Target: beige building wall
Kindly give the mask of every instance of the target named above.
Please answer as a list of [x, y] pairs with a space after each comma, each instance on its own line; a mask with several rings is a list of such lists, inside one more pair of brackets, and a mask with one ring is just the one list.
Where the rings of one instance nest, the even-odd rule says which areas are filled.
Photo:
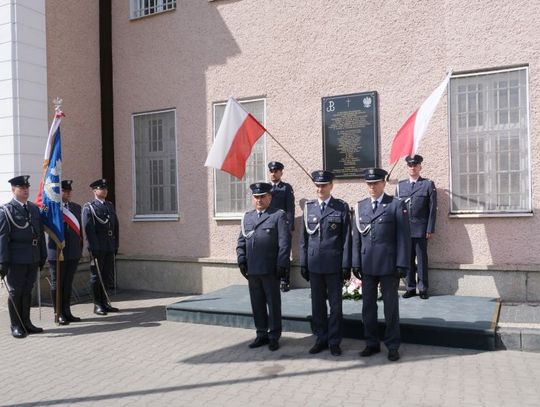
[[[447, 70], [463, 71], [529, 64], [530, 136], [533, 213], [540, 203], [540, 139], [536, 133], [540, 125], [539, 30], [540, 4], [536, 1], [372, 1], [216, 0], [179, 0], [175, 11], [129, 21], [129, 1], [113, 1], [113, 62], [117, 209], [121, 226], [121, 281], [126, 287], [195, 292], [243, 281], [233, 264], [240, 221], [214, 220], [213, 171], [202, 166], [213, 139], [212, 103], [234, 98], [266, 97], [266, 126], [309, 172], [322, 166], [321, 97], [366, 91], [379, 92], [380, 166], [387, 168], [391, 140], [402, 124], [442, 80]], [[438, 229], [429, 249], [434, 292], [499, 296], [511, 299], [540, 299], [540, 221], [538, 216], [497, 218], [449, 218], [449, 161], [447, 100], [443, 97], [418, 152], [425, 157], [423, 175], [435, 180], [439, 193]], [[49, 12], [59, 1], [47, 1], [49, 53], [49, 90], [64, 97], [66, 117], [63, 133], [73, 132], [78, 141], [65, 149], [66, 175], [72, 170], [85, 183], [99, 174], [99, 99], [96, 2], [69, 2], [61, 12]], [[134, 201], [132, 113], [175, 108], [177, 121], [179, 221], [133, 221]], [[282, 161], [286, 167], [284, 179], [294, 184], [297, 200], [315, 197], [311, 181], [272, 140], [267, 139], [267, 158]], [[349, 180], [336, 183], [333, 194], [352, 204], [366, 196], [366, 186], [359, 180]], [[393, 193], [396, 179], [406, 177], [405, 165], [397, 165], [388, 193]], [[300, 211], [297, 207], [297, 234]]]
[[66, 116], [61, 123], [63, 179], [74, 179], [73, 200], [82, 204], [92, 197], [88, 184], [101, 176], [101, 129], [99, 57], [98, 1], [74, 0], [69, 1], [55, 0], [46, 0], [47, 68], [49, 125], [54, 112], [53, 99], [59, 96], [63, 101], [62, 107]]

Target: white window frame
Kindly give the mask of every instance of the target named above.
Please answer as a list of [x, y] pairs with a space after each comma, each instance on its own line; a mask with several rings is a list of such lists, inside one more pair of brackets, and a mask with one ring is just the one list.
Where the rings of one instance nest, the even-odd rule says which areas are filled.
[[[483, 70], [452, 75], [447, 94], [447, 101], [448, 135], [449, 139], [448, 143], [449, 165], [449, 182], [450, 188], [449, 217], [454, 218], [470, 218], [493, 217], [527, 217], [533, 215], [532, 208], [532, 167], [530, 147], [531, 143], [530, 116], [529, 66], [517, 66], [507, 68]], [[513, 210], [465, 210], [455, 210], [453, 207], [453, 199], [455, 191], [453, 183], [452, 148], [452, 128], [451, 93], [452, 79], [503, 73], [513, 71], [525, 71], [525, 83], [527, 118], [527, 137], [528, 183], [528, 203], [529, 207], [527, 209]]]
[[[241, 220], [245, 212], [233, 213], [217, 213], [217, 192], [216, 188], [217, 182], [217, 170], [213, 169], [213, 193], [214, 197], [213, 220]], [[237, 99], [240, 104], [263, 101], [263, 121], [261, 124], [266, 128], [266, 122], [267, 106], [265, 97], [253, 97], [255, 98]], [[216, 122], [216, 107], [226, 105], [227, 101], [220, 101], [212, 104], [212, 140], [214, 140], [217, 131]], [[267, 157], [266, 132], [262, 137], [264, 161], [264, 165], [266, 169]], [[265, 179], [255, 181], [266, 181], [268, 175], [266, 170], [265, 172]], [[250, 185], [246, 185], [246, 192], [249, 186]], [[250, 209], [249, 206], [246, 211]]]
[[[134, 20], [142, 18], [149, 17], [154, 15], [172, 11], [175, 11], [177, 6], [177, 0], [130, 0], [130, 20]], [[144, 1], [155, 1], [154, 6], [144, 6]], [[150, 12], [150, 8], [157, 9], [154, 11]], [[172, 6], [169, 8], [163, 8], [167, 6]]]
[[[176, 112], [176, 108], [169, 108], [165, 109], [133, 113], [131, 116], [132, 148], [132, 203], [133, 201], [132, 218], [132, 222], [147, 221], [175, 221], [179, 220], [180, 206], [179, 164], [178, 153], [178, 121]], [[176, 162], [176, 213], [166, 214], [137, 214], [137, 197], [136, 158], [135, 125], [135, 118], [139, 116], [143, 116], [160, 113], [167, 113], [172, 111], [174, 114], [174, 130], [175, 136], [174, 155]]]

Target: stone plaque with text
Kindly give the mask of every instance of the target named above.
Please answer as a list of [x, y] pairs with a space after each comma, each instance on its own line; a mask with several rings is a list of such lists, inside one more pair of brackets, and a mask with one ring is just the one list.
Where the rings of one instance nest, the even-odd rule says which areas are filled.
[[364, 169], [378, 166], [378, 127], [377, 92], [368, 92], [328, 97], [322, 97], [323, 139], [323, 159], [324, 169], [331, 171], [339, 178], [346, 178], [363, 177]]

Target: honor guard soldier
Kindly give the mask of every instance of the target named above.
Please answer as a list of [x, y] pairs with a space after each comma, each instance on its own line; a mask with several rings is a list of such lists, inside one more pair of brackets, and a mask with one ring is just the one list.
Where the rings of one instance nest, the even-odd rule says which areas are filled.
[[290, 265], [291, 236], [289, 223], [286, 213], [282, 210], [269, 207], [272, 199], [270, 183], [258, 182], [250, 185], [255, 209], [245, 213], [241, 223], [241, 229], [236, 248], [238, 264], [242, 274], [248, 281], [249, 292], [256, 330], [256, 338], [248, 347], [255, 348], [268, 344], [268, 348], [273, 352], [279, 348], [278, 342], [282, 332], [281, 311], [280, 282]]
[[118, 250], [119, 244], [119, 230], [118, 219], [113, 205], [110, 201], [106, 201], [108, 191], [108, 187], [106, 179], [100, 179], [91, 183], [90, 186], [93, 190], [95, 198], [94, 200], [85, 204], [83, 210], [83, 223], [88, 245], [88, 249], [95, 265], [91, 269], [91, 275], [90, 282], [92, 287], [94, 298], [94, 313], [101, 315], [105, 315], [109, 312], [119, 312], [118, 308], [112, 307], [109, 302], [105, 287], [112, 278], [114, 271], [115, 256]]
[[412, 242], [411, 251], [411, 264], [407, 276], [407, 291], [403, 294], [403, 298], [409, 298], [415, 296], [417, 287], [421, 299], [428, 299], [428, 264], [427, 245], [435, 230], [437, 206], [437, 192], [434, 182], [421, 176], [423, 157], [419, 155], [405, 157], [408, 168], [409, 179], [400, 181], [396, 188], [396, 196], [405, 202], [409, 212], [410, 229]]
[[[70, 306], [73, 280], [82, 254], [83, 241], [80, 228], [82, 223], [81, 218], [81, 206], [71, 201], [72, 187], [72, 180], [62, 180], [61, 184], [62, 196], [62, 209], [64, 220], [64, 231], [65, 245], [62, 251], [64, 261], [60, 261], [60, 312], [58, 316], [58, 323], [61, 325], [66, 325], [70, 322], [81, 322], [80, 318], [76, 317], [72, 314]], [[56, 273], [57, 263], [57, 247], [55, 242], [51, 239], [48, 240], [48, 255], [49, 267], [51, 278], [51, 296], [54, 308], [56, 313], [57, 307], [57, 277]]]
[[2, 279], [6, 278], [9, 292], [8, 306], [11, 323], [11, 333], [16, 338], [23, 338], [30, 334], [43, 332], [42, 328], [34, 326], [30, 320], [31, 295], [38, 272], [45, 264], [47, 257], [47, 251], [43, 226], [40, 216], [39, 208], [33, 203], [28, 201], [29, 193], [29, 175], [21, 175], [9, 180], [14, 198], [8, 203], [0, 207], [0, 274]]
[[354, 275], [362, 280], [362, 298], [363, 302], [362, 313], [366, 346], [360, 355], [366, 357], [380, 352], [380, 345], [378, 325], [377, 288], [380, 283], [383, 300], [386, 327], [383, 341], [388, 349], [388, 359], [393, 362], [399, 359], [398, 349], [401, 344], [399, 322], [399, 301], [398, 290], [400, 277], [404, 277], [410, 264], [410, 234], [407, 210], [404, 202], [384, 193], [387, 171], [377, 168], [372, 168], [366, 171], [365, 177], [370, 197], [356, 203], [353, 231], [352, 265]]
[[[342, 289], [343, 281], [350, 279], [351, 257], [350, 213], [348, 204], [343, 201], [332, 196], [334, 174], [328, 171], [314, 171], [311, 176], [316, 187], [318, 199], [307, 201], [304, 208], [300, 248], [300, 259], [301, 275], [305, 280], [310, 282], [311, 292], [313, 329], [316, 337], [316, 342], [308, 353], [315, 354], [330, 347], [331, 355], [338, 356], [342, 353], [340, 346], [342, 338]], [[326, 304], [327, 298], [330, 306], [330, 312], [329, 317]]]
[[[282, 181], [284, 166], [282, 163], [275, 161], [270, 161], [268, 165], [272, 187], [271, 192], [272, 196], [272, 200], [270, 205], [272, 208], [281, 209], [286, 212], [291, 231], [294, 231], [295, 209], [295, 198], [293, 189], [291, 185]], [[281, 279], [281, 290], [285, 292], [289, 291], [290, 279], [290, 268], [288, 268], [285, 277]]]

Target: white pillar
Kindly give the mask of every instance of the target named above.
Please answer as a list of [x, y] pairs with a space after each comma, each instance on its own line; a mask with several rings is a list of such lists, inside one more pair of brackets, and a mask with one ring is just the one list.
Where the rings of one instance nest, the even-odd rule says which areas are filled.
[[6, 181], [16, 175], [31, 174], [31, 200], [35, 198], [40, 179], [44, 149], [48, 132], [46, 45], [45, 0], [0, 0], [0, 204], [11, 199], [11, 187]]

